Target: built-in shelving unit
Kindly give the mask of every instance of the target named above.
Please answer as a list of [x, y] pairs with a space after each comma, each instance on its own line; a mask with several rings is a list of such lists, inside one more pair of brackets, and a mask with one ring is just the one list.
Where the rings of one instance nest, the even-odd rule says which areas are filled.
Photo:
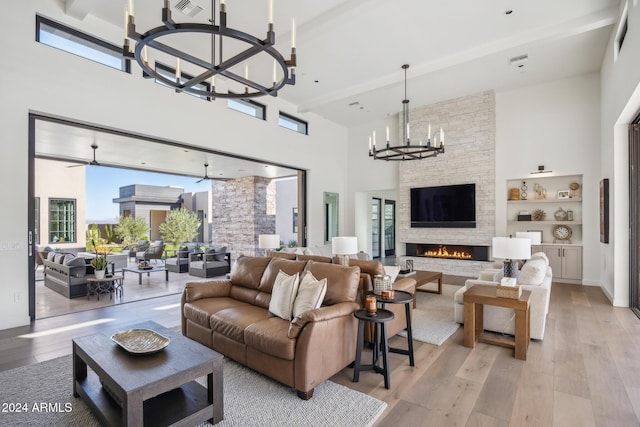
[[[532, 251], [543, 251], [549, 258], [553, 273], [554, 281], [573, 283], [581, 283], [582, 275], [582, 175], [548, 176], [539, 176], [507, 180], [507, 234], [514, 235], [519, 231], [542, 231], [542, 245], [533, 247]], [[553, 231], [554, 227], [560, 224], [568, 226], [571, 230], [571, 240], [554, 240]], [[539, 209], [546, 213], [545, 220], [519, 220], [518, 215], [533, 215], [534, 211]], [[554, 215], [560, 209], [571, 213], [572, 219], [557, 220]], [[526, 200], [522, 200], [522, 185], [526, 185]], [[578, 184], [579, 188], [572, 191], [571, 184]], [[568, 198], [558, 197], [568, 195]], [[515, 199], [517, 193], [519, 199]]]
[[[517, 231], [542, 231], [542, 244], [582, 244], [582, 175], [548, 176], [539, 176], [507, 180], [507, 233], [514, 236]], [[552, 231], [556, 224], [563, 224], [569, 226], [572, 232], [571, 241], [560, 241], [554, 242]], [[544, 211], [546, 215], [544, 220], [532, 220], [528, 221], [518, 220], [518, 214], [533, 214], [538, 209]], [[571, 213], [573, 220], [556, 220], [554, 214], [560, 209]], [[521, 200], [523, 184], [527, 187], [527, 200]], [[513, 200], [512, 188], [518, 190], [518, 200]], [[559, 192], [567, 192], [569, 198], [558, 198]], [[572, 183], [577, 183], [579, 187], [576, 191], [570, 188]]]

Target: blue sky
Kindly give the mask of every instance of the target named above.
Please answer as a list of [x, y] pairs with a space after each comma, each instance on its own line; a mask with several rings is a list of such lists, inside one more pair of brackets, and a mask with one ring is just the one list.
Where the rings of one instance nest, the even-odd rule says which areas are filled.
[[146, 172], [100, 166], [86, 166], [86, 193], [87, 199], [86, 216], [87, 222], [96, 221], [113, 220], [119, 216], [119, 204], [113, 203], [113, 199], [119, 197], [119, 188], [126, 185], [139, 184], [165, 186], [170, 185], [183, 187], [186, 192], [206, 191], [210, 189], [211, 181], [206, 181], [196, 184], [197, 178]]

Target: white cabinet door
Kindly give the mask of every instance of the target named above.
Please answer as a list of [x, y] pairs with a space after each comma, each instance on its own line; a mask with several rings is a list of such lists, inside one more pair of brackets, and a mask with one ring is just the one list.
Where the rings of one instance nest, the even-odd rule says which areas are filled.
[[562, 248], [559, 246], [543, 246], [543, 250], [549, 259], [549, 265], [552, 270], [553, 278], [560, 278], [562, 273]]
[[549, 264], [552, 270], [554, 282], [557, 279], [564, 279], [571, 280], [571, 283], [577, 283], [574, 281], [581, 281], [582, 277], [582, 247], [576, 246], [544, 245], [543, 250], [549, 259]]
[[582, 279], [582, 248], [573, 246], [562, 247], [562, 255], [563, 273], [562, 278], [569, 279], [578, 280]]

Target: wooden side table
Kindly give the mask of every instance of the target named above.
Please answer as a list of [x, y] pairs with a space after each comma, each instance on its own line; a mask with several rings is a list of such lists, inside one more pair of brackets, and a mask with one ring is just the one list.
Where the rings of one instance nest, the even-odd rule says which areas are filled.
[[[502, 346], [514, 349], [514, 357], [525, 361], [530, 339], [530, 307], [529, 302], [531, 291], [523, 291], [519, 299], [496, 297], [496, 288], [492, 286], [476, 285], [466, 291], [463, 296], [464, 306], [464, 347], [474, 348], [477, 341]], [[483, 320], [483, 308], [484, 304], [515, 309], [515, 339], [489, 337], [484, 335]]]
[[[369, 316], [365, 309], [360, 309], [354, 312], [354, 316], [359, 320], [354, 371], [353, 382], [359, 382], [359, 375], [361, 370], [372, 370], [383, 375], [386, 389], [390, 389], [390, 373], [388, 365], [388, 353], [389, 351], [386, 330], [386, 323], [394, 319], [394, 315], [391, 311], [383, 309], [378, 309], [375, 316]], [[362, 348], [364, 344], [364, 326], [365, 322], [372, 322], [374, 325], [374, 337], [372, 361], [371, 365], [361, 365]], [[379, 353], [382, 346], [382, 357], [383, 367], [378, 366]]]

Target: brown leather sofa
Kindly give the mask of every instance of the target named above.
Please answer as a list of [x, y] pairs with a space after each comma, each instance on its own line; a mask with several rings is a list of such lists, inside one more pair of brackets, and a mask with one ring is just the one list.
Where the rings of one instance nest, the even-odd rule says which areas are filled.
[[[362, 260], [351, 258], [349, 261], [350, 266], [357, 266], [361, 268], [360, 283], [358, 289], [358, 295], [356, 300], [363, 308], [365, 305], [365, 299], [366, 293], [374, 290], [373, 283], [375, 275], [384, 275], [385, 273], [383, 264], [377, 260]], [[389, 338], [406, 329], [406, 316], [404, 304], [386, 304], [385, 308], [394, 313], [394, 319], [386, 324], [387, 330], [387, 335]], [[281, 257], [286, 259], [309, 260], [313, 260], [319, 262], [338, 263], [338, 259], [321, 256], [307, 255], [299, 255], [279, 252], [275, 252], [272, 256]], [[415, 295], [416, 282], [414, 278], [402, 278], [394, 282], [393, 289], [398, 290], [405, 291]], [[371, 324], [365, 329], [364, 340], [370, 343], [373, 342], [373, 325]], [[409, 308], [413, 312], [414, 305], [413, 303]]]
[[[361, 306], [356, 302], [361, 275], [359, 266], [346, 267], [329, 263], [304, 260], [291, 260], [280, 258], [239, 256], [231, 273], [230, 280], [221, 280], [187, 283], [182, 296], [181, 310], [183, 335], [193, 339], [215, 350], [232, 359], [295, 389], [298, 395], [305, 400], [311, 398], [315, 387], [349, 365], [355, 358], [357, 322], [352, 313]], [[327, 277], [327, 290], [322, 307], [308, 311], [290, 321], [284, 320], [269, 313], [268, 309], [275, 278], [280, 270], [290, 275], [309, 271], [319, 280]]]

